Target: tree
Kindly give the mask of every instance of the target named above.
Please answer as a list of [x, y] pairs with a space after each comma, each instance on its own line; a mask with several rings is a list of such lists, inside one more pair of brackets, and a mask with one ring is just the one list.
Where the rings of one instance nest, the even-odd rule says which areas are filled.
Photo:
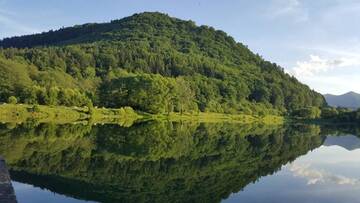
[[255, 101], [258, 102], [265, 102], [269, 101], [270, 94], [268, 89], [264, 86], [257, 86], [252, 92], [250, 96], [250, 99]]
[[322, 108], [321, 111], [321, 118], [328, 119], [334, 119], [338, 116], [338, 112], [336, 108], [330, 107], [324, 107], [326, 108]]
[[91, 115], [95, 114], [94, 113], [94, 109], [93, 104], [91, 101], [88, 101], [86, 107], [87, 105], [88, 110], [88, 114]]
[[302, 119], [315, 119], [320, 118], [321, 114], [321, 112], [320, 108], [316, 107], [305, 107], [307, 108], [302, 108], [297, 110], [293, 112], [293, 116], [295, 116]]
[[8, 99], [8, 103], [11, 104], [17, 104], [17, 98], [13, 96], [10, 96]]
[[177, 105], [178, 110], [181, 114], [185, 111], [190, 110], [197, 110], [197, 108], [194, 108], [195, 99], [195, 95], [193, 91], [190, 87], [189, 83], [183, 78], [179, 77], [180, 78], [176, 78], [175, 82], [176, 86], [174, 95], [175, 97], [176, 107]]
[[33, 105], [32, 109], [31, 107], [32, 112], [40, 112], [40, 108], [39, 105]]
[[57, 105], [58, 103], [58, 95], [59, 91], [60, 91], [58, 87], [51, 87], [50, 89], [49, 87], [48, 93], [48, 97], [47, 97], [48, 99], [47, 104], [50, 105]]

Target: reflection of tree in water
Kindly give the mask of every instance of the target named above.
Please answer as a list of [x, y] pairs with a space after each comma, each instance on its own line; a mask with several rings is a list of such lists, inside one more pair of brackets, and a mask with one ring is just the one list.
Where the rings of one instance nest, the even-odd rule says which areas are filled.
[[350, 135], [350, 134], [360, 138], [360, 125], [358, 124], [348, 124], [344, 123], [342, 124], [338, 124], [334, 125], [334, 124], [323, 125], [321, 126], [321, 130], [322, 134], [337, 136], [342, 136], [347, 134]]
[[77, 198], [105, 202], [218, 202], [233, 192], [241, 190], [248, 184], [257, 180], [261, 177], [276, 172], [281, 166], [312, 149], [320, 146], [324, 139], [320, 134], [319, 128], [314, 126], [299, 126], [295, 128], [270, 128], [263, 126], [241, 126], [237, 124], [209, 124], [160, 122], [158, 123], [141, 123], [128, 128], [124, 128], [117, 126], [104, 126], [92, 127], [81, 125], [64, 125], [60, 126], [43, 124], [30, 128], [24, 125], [9, 129], [4, 126], [0, 127], [0, 153], [4, 155], [12, 170], [12, 176], [16, 181], [28, 183]]

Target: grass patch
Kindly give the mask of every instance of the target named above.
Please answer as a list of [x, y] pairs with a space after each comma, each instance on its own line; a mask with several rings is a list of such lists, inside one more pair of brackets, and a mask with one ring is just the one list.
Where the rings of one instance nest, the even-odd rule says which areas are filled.
[[263, 116], [257, 116], [242, 114], [232, 114], [210, 113], [205, 113], [201, 112], [196, 114], [186, 113], [182, 114], [178, 113], [162, 114], [150, 115], [152, 114], [147, 114], [144, 116], [155, 120], [159, 120], [182, 121], [186, 121], [209, 122], [232, 122], [248, 124], [253, 123], [261, 123], [269, 125], [279, 125], [284, 123], [284, 118], [280, 116], [269, 115]]
[[94, 124], [103, 124], [108, 123], [119, 124], [123, 126], [131, 126], [135, 121], [154, 120], [183, 121], [189, 121], [213, 123], [218, 122], [233, 122], [246, 124], [253, 123], [261, 123], [269, 125], [278, 125], [284, 123], [284, 118], [280, 116], [267, 115], [265, 116], [257, 116], [241, 114], [201, 113], [186, 113], [182, 114], [178, 113], [162, 114], [152, 114], [137, 112], [129, 107], [124, 107], [119, 109], [99, 108], [95, 108], [90, 111], [88, 107], [75, 107], [53, 106], [19, 104], [2, 104], [0, 107], [0, 122], [13, 123], [21, 123], [30, 120], [35, 120], [41, 123], [48, 123], [50, 122], [59, 124], [80, 122], [81, 121], [85, 121]]
[[121, 125], [128, 126], [135, 122], [136, 120], [142, 118], [132, 108], [128, 107], [117, 109], [94, 108], [91, 114], [87, 107], [76, 107], [54, 106], [37, 105], [19, 104], [2, 104], [0, 107], [0, 122], [9, 123], [19, 123], [26, 122], [29, 120], [35, 120], [41, 123], [57, 123], [55, 124], [73, 123], [81, 121], [87, 121], [91, 123], [116, 123]]
[[37, 105], [15, 104], [2, 104], [0, 107], [0, 122], [14, 122], [18, 123], [25, 122], [30, 119], [35, 119], [41, 122], [67, 123], [72, 122], [78, 121], [84, 119], [88, 117], [84, 110], [85, 109], [78, 108], [58, 106], [54, 107], [50, 106]]

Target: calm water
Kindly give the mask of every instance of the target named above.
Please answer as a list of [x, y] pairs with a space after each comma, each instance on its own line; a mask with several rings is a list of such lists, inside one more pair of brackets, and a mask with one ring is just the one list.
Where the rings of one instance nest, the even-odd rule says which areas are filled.
[[134, 125], [130, 127], [122, 127], [114, 125], [90, 126], [79, 124], [68, 125], [34, 124], [0, 124], [0, 153], [6, 160], [9, 167], [17, 200], [21, 203], [37, 203], [46, 202], [67, 203], [90, 202], [262, 202], [327, 202], [360, 202], [360, 148], [359, 129], [352, 127], [333, 127], [298, 125], [290, 127], [270, 127], [257, 125], [180, 123], [160, 122], [149, 122]]

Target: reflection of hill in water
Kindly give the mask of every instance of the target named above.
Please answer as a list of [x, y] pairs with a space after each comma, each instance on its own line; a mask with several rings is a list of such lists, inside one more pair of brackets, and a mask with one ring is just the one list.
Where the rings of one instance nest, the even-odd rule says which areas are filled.
[[312, 126], [300, 126], [296, 128], [269, 128], [262, 126], [242, 126], [230, 124], [209, 124], [160, 122], [138, 124], [128, 128], [124, 128], [117, 126], [101, 126], [93, 128], [81, 125], [66, 125], [58, 126], [54, 125], [24, 126], [11, 127], [1, 126], [0, 131], [0, 153], [4, 155], [12, 170], [12, 176], [16, 181], [29, 183], [33, 185], [46, 188], [52, 191], [77, 198], [105, 202], [218, 202], [233, 192], [241, 190], [248, 184], [257, 180], [261, 177], [276, 172], [283, 165], [323, 143], [324, 137], [319, 135], [319, 128]]
[[357, 137], [353, 135], [344, 135], [342, 136], [327, 136], [327, 138], [325, 140], [323, 145], [326, 146], [330, 146], [335, 145], [340, 146], [350, 151], [353, 150], [360, 148], [360, 139]]

